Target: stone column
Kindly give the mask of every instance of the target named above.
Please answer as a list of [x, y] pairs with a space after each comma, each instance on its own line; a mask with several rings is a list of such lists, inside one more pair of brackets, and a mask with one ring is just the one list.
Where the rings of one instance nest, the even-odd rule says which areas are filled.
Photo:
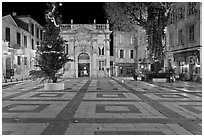
[[[105, 43], [106, 47], [106, 69], [107, 67], [106, 71], [107, 73], [106, 72], [107, 75], [105, 76], [110, 77], [110, 50], [109, 45], [110, 47], [109, 40], [110, 39], [106, 39], [106, 43], [105, 41], [106, 45]], [[107, 71], [108, 68], [109, 71]]]
[[97, 77], [97, 51], [96, 53], [97, 47], [97, 40], [93, 41], [93, 49], [92, 54], [93, 52], [92, 57], [92, 61], [91, 59], [92, 63], [92, 75], [93, 77]]

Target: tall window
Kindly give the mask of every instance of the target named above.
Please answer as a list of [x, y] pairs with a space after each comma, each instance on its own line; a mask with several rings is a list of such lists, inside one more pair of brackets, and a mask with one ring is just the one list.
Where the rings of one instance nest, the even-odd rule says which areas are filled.
[[191, 25], [189, 28], [189, 41], [192, 42], [194, 41], [194, 25]]
[[124, 43], [123, 35], [121, 33], [119, 36], [119, 43], [122, 44]]
[[133, 44], [133, 36], [130, 36], [130, 44]]
[[34, 24], [31, 24], [31, 34], [34, 35]]
[[99, 70], [104, 70], [105, 62], [106, 61], [99, 61]]
[[172, 31], [169, 35], [169, 43], [170, 47], [174, 47], [173, 38], [173, 33]]
[[179, 44], [183, 45], [184, 43], [183, 30], [181, 28], [178, 32], [178, 38]]
[[20, 33], [17, 32], [17, 43], [20, 47], [21, 41], [21, 37]]
[[21, 57], [19, 56], [17, 56], [17, 65], [21, 65]]
[[41, 41], [43, 37], [43, 32], [44, 31], [40, 30], [40, 37]]
[[27, 57], [24, 57], [24, 65], [27, 65]]
[[124, 50], [120, 50], [119, 53], [120, 57], [119, 55], [120, 58], [124, 58]]
[[6, 38], [5, 38], [7, 42], [8, 40], [10, 43], [10, 28], [7, 28], [6, 26]]
[[130, 50], [130, 58], [133, 58], [134, 54], [134, 50]]
[[36, 28], [37, 39], [38, 37], [39, 39], [39, 28]]
[[34, 40], [32, 38], [32, 44], [31, 42], [32, 46], [33, 51], [34, 49]]
[[102, 47], [98, 47], [99, 51], [99, 55], [104, 55], [104, 47], [100, 48]]
[[173, 24], [173, 12], [171, 12], [170, 15], [170, 22], [168, 23]]
[[67, 54], [69, 54], [68, 49], [68, 44], [65, 44], [65, 54], [69, 55]]
[[24, 47], [27, 48], [27, 36], [24, 36]]

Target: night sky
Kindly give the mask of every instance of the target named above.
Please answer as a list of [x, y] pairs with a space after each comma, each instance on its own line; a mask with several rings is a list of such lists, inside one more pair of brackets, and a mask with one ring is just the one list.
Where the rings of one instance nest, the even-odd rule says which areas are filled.
[[[103, 8], [103, 2], [64, 2], [62, 6], [58, 8], [58, 10], [62, 16], [63, 18], [62, 17], [63, 24], [70, 24], [72, 18], [74, 23], [75, 24], [91, 24], [95, 21], [93, 20], [96, 19], [96, 23], [99, 24], [101, 24], [106, 23], [105, 12]], [[16, 12], [18, 16], [19, 15], [29, 15], [38, 22], [42, 25], [46, 24], [45, 23], [45, 16], [44, 12], [48, 9], [46, 3], [44, 2], [2, 2], [2, 15], [4, 16], [10, 14], [12, 14], [12, 12]]]

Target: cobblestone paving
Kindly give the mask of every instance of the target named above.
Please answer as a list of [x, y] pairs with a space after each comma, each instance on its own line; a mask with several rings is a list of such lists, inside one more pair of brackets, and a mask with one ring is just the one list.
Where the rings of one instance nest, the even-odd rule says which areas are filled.
[[100, 79], [82, 78], [80, 79], [70, 79], [64, 80], [65, 84], [65, 90], [57, 91], [44, 91], [42, 84], [38, 85], [30, 83], [20, 83], [3, 90], [2, 99], [2, 135], [62, 135], [66, 134], [71, 135], [77, 135], [81, 134], [86, 135], [193, 135], [202, 135], [202, 92], [198, 90], [192, 92], [193, 88], [191, 84], [191, 90], [180, 90], [165, 83], [164, 85], [146, 83], [141, 81], [123, 80], [119, 78]]

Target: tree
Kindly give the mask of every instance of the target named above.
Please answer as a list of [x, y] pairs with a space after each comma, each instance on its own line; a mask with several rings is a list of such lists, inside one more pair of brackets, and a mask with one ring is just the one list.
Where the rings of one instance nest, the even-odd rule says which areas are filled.
[[63, 72], [60, 72], [60, 71], [68, 61], [71, 61], [66, 55], [64, 52], [64, 45], [66, 41], [60, 36], [60, 27], [55, 27], [58, 25], [55, 25], [61, 23], [61, 16], [56, 12], [54, 8], [57, 8], [57, 4], [55, 3], [49, 3], [47, 4], [49, 8], [46, 12], [46, 24], [44, 28], [44, 32], [43, 39], [40, 46], [37, 47], [37, 55], [36, 59], [37, 63], [36, 68], [37, 66], [38, 70], [34, 70], [30, 72], [30, 74], [33, 78], [38, 79], [38, 78], [42, 79], [42, 81], [48, 80], [52, 80], [53, 83], [56, 83], [58, 78], [63, 75]]
[[137, 34], [137, 26], [141, 26], [146, 31], [148, 43], [149, 57], [153, 62], [160, 62], [163, 60], [164, 56], [164, 45], [162, 42], [165, 36], [164, 30], [167, 25], [170, 11], [171, 3], [157, 2], [117, 2], [113, 3], [105, 3], [104, 9], [105, 9], [107, 17], [110, 21], [112, 25], [114, 30], [127, 31], [133, 31]]

